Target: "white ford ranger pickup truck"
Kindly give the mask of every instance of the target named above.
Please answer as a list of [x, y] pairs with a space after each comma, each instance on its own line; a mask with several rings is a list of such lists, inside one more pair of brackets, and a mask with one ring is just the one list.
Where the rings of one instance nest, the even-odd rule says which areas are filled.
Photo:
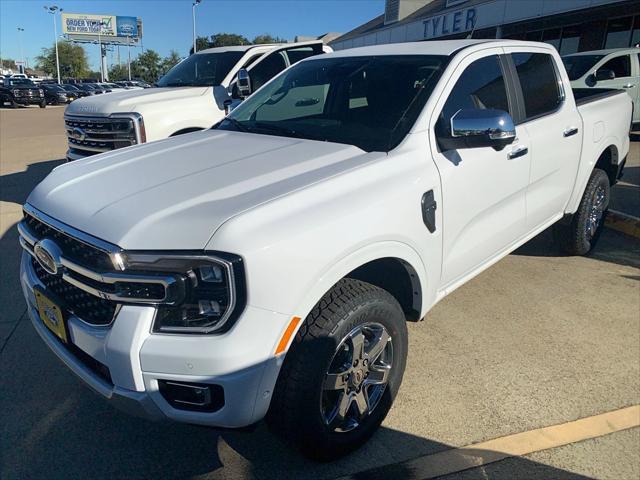
[[72, 103], [65, 109], [65, 125], [68, 143], [67, 160], [75, 160], [99, 153], [192, 132], [208, 128], [223, 118], [227, 111], [242, 100], [236, 85], [237, 74], [242, 68], [249, 71], [252, 83], [251, 88], [255, 90], [289, 66], [305, 58], [333, 50], [319, 41], [285, 44], [250, 45], [213, 48], [200, 51], [176, 65], [158, 81], [155, 88], [119, 91], [117, 95], [102, 95], [83, 98]]
[[33, 326], [52, 351], [87, 384], [115, 404], [151, 418], [230, 428], [249, 426], [263, 419], [310, 456], [329, 460], [365, 443], [385, 418], [400, 387], [407, 356], [407, 321], [421, 320], [438, 301], [552, 224], [560, 243], [571, 254], [586, 254], [597, 241], [608, 206], [610, 186], [616, 182], [629, 148], [631, 100], [623, 91], [572, 91], [558, 52], [551, 46], [532, 42], [467, 40], [396, 44], [347, 50], [302, 60], [262, 87], [210, 130], [102, 154], [55, 168], [29, 195], [19, 229], [22, 247], [21, 282]]

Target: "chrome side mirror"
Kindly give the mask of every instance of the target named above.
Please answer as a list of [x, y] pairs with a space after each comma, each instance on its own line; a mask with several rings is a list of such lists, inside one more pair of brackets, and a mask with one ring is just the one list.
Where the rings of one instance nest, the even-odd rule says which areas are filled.
[[250, 77], [248, 72], [245, 68], [241, 68], [238, 72], [236, 81], [238, 88], [238, 92], [241, 98], [245, 98], [252, 94], [251, 82]]
[[499, 150], [514, 142], [516, 135], [516, 129], [512, 118], [506, 111], [487, 109], [460, 109], [451, 119], [451, 137], [438, 139], [447, 150], [456, 149], [490, 147]]

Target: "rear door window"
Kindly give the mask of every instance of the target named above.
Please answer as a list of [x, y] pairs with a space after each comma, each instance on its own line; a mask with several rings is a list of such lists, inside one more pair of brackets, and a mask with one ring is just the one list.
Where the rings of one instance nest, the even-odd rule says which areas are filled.
[[558, 76], [552, 55], [540, 53], [515, 53], [511, 55], [515, 66], [522, 91], [524, 103], [526, 120], [530, 120], [556, 111], [562, 102], [563, 98]]

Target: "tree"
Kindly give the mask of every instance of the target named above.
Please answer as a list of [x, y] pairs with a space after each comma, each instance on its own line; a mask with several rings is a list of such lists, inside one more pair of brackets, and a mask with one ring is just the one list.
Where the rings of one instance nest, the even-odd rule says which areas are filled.
[[[197, 49], [198, 51], [203, 50], [209, 48], [211, 48], [211, 43], [208, 38], [209, 37], [202, 37], [198, 36], [197, 38], [196, 36], [196, 43]], [[191, 47], [189, 53], [190, 55], [193, 54], [193, 47]]]
[[165, 74], [174, 66], [179, 63], [181, 59], [177, 51], [171, 50], [169, 55], [162, 60], [160, 67], [160, 71], [161, 75]]
[[113, 64], [109, 70], [109, 81], [115, 81], [128, 80], [128, 69], [126, 64]]
[[[63, 41], [58, 41], [58, 48], [60, 71], [61, 76], [66, 77], [81, 78], [87, 75], [89, 68], [86, 53], [82, 46]], [[43, 48], [41, 55], [36, 57], [37, 68], [54, 77], [57, 75], [55, 45], [49, 48]]]
[[274, 37], [267, 33], [263, 33], [265, 34], [258, 35], [255, 37], [252, 43], [255, 44], [265, 44], [282, 43], [286, 43], [287, 41], [288, 40], [278, 37]]
[[158, 53], [153, 50], [149, 49], [140, 54], [135, 60], [131, 62], [131, 66], [132, 78], [140, 78], [150, 83], [156, 82], [160, 74], [160, 68], [161, 58]]
[[238, 34], [226, 33], [219, 33], [210, 36], [211, 40], [209, 48], [214, 47], [232, 46], [243, 45], [248, 45], [252, 43], [244, 36]]

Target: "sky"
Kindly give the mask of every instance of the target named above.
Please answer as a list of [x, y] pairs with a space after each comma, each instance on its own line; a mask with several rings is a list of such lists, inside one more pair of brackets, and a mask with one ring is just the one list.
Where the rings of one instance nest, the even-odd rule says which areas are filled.
[[[134, 16], [142, 19], [144, 36], [142, 42], [145, 49], [152, 49], [165, 57], [173, 48], [182, 56], [186, 56], [192, 44], [192, 0], [88, 0], [82, 1], [58, 0], [53, 3], [48, 0], [0, 0], [0, 58], [21, 59], [20, 34], [22, 34], [23, 54], [29, 65], [33, 65], [42, 48], [52, 46], [54, 37], [52, 18], [44, 9], [45, 5], [56, 5], [70, 13], [77, 13]], [[259, 34], [266, 33], [291, 40], [297, 35], [319, 35], [329, 32], [346, 32], [382, 13], [384, 9], [384, 0], [204, 0], [196, 9], [196, 32], [200, 37], [222, 32], [241, 34], [250, 39]], [[86, 49], [92, 70], [99, 70], [99, 54], [97, 45], [87, 45]], [[115, 60], [115, 51], [107, 55], [109, 65]], [[58, 36], [61, 32], [60, 16], [56, 15]], [[132, 49], [132, 58], [140, 52], [140, 48]], [[121, 57], [124, 61], [125, 52], [121, 49]], [[24, 32], [18, 32], [17, 27], [24, 28]]]

